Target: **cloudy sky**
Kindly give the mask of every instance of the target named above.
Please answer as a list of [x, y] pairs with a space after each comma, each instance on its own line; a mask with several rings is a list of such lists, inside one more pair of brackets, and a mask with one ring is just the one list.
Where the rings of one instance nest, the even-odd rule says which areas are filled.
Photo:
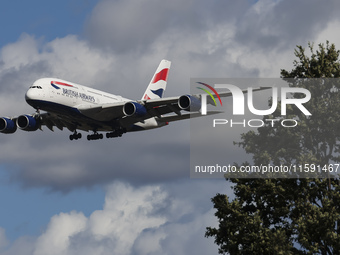
[[[132, 0], [65, 0], [50, 2], [40, 0], [23, 2], [14, 0], [2, 4], [0, 10], [1, 34], [0, 41], [0, 116], [12, 116], [35, 112], [25, 102], [24, 95], [28, 87], [37, 79], [43, 77], [58, 77], [133, 99], [140, 99], [161, 59], [172, 60], [168, 86], [164, 96], [178, 96], [189, 92], [190, 77], [279, 77], [280, 68], [292, 69], [295, 45], [307, 46], [307, 42], [324, 43], [328, 40], [339, 48], [340, 1], [295, 0], [280, 0], [203, 1], [199, 0], [178, 1]], [[205, 227], [217, 225], [210, 198], [220, 192], [232, 194], [228, 183], [221, 179], [214, 180], [190, 179], [190, 136], [189, 121], [182, 121], [157, 130], [127, 134], [120, 138], [89, 142], [85, 139], [69, 142], [69, 131], [17, 132], [12, 135], [0, 134], [0, 254], [217, 254], [217, 248], [211, 239], [204, 238]], [[241, 149], [236, 148], [229, 160], [233, 164], [236, 150], [239, 161], [247, 157]], [[239, 134], [246, 130], [239, 129], [239, 133], [232, 132], [231, 142], [239, 139]]]

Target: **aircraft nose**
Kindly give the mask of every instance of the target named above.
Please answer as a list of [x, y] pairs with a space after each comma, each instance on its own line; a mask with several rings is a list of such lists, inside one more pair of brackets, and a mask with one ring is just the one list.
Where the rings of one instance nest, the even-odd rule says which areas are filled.
[[26, 92], [25, 97], [25, 99], [27, 102], [31, 100], [35, 99], [36, 93], [31, 89], [30, 89]]
[[26, 92], [25, 97], [26, 102], [34, 108], [36, 108], [36, 109], [40, 108], [38, 104], [39, 100], [40, 92], [33, 88], [31, 88]]

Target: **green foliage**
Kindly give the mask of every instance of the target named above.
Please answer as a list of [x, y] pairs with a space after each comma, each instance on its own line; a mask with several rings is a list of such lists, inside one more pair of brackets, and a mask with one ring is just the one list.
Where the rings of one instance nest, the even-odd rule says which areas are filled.
[[[240, 254], [340, 254], [340, 185], [338, 177], [330, 178], [304, 178], [300, 175], [294, 178], [268, 179], [255, 178], [251, 179], [226, 179], [233, 183], [235, 197], [231, 202], [227, 195], [218, 194], [212, 199], [219, 222], [218, 228], [207, 227], [206, 236], [215, 238], [215, 242], [219, 247], [219, 253]], [[273, 127], [269, 124], [259, 128], [257, 132], [251, 131], [241, 135], [241, 142], [237, 144], [244, 148], [246, 152], [253, 155], [254, 165], [267, 164], [277, 165], [292, 164], [316, 164], [323, 165], [340, 162], [340, 98], [339, 94], [340, 84], [338, 79], [327, 79], [340, 77], [339, 51], [327, 41], [326, 46], [322, 44], [318, 45], [318, 50], [314, 53], [313, 44], [308, 44], [311, 55], [307, 56], [304, 48], [298, 45], [295, 54], [294, 69], [291, 71], [281, 70], [282, 79], [286, 79], [290, 87], [301, 87], [306, 88], [312, 93], [312, 99], [304, 105], [311, 112], [313, 116], [306, 116], [298, 109], [294, 107], [288, 107], [286, 119], [298, 119], [298, 126], [291, 128], [285, 128], [278, 124]], [[264, 119], [281, 118], [279, 106], [272, 116], [264, 116]], [[304, 78], [326, 78], [314, 80]], [[303, 96], [296, 93], [294, 97]]]
[[326, 44], [326, 48], [324, 44], [318, 44], [319, 48], [315, 53], [313, 48], [313, 44], [308, 43], [309, 48], [311, 52], [311, 57], [308, 57], [305, 53], [305, 49], [301, 46], [297, 46], [297, 49], [295, 49], [295, 55], [298, 59], [293, 62], [295, 68], [291, 72], [281, 69], [281, 76], [284, 78], [336, 78], [340, 77], [340, 64], [338, 59], [339, 57], [339, 51], [335, 49], [335, 45], [333, 44], [329, 45], [329, 43], [327, 40]]

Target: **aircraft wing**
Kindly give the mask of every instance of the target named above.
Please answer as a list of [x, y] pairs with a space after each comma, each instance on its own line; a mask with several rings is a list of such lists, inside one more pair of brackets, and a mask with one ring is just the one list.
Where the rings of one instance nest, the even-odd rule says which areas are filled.
[[56, 127], [62, 131], [65, 127], [66, 128], [72, 132], [78, 129], [89, 131], [93, 130], [94, 128], [98, 128], [98, 130], [105, 128], [109, 129], [110, 127], [111, 126], [102, 125], [104, 124], [94, 120], [89, 120], [82, 118], [74, 116], [63, 115], [48, 113], [50, 112], [45, 112], [47, 113], [42, 113], [37, 116], [34, 118], [39, 119], [40, 123], [40, 129], [42, 125], [44, 125], [50, 129], [52, 131], [54, 131], [54, 127]]
[[[197, 117], [202, 115], [199, 112], [201, 105], [201, 94], [194, 94], [192, 95], [185, 95], [174, 97], [162, 98], [136, 101], [122, 102], [91, 107], [78, 107], [79, 111], [86, 116], [97, 121], [109, 121], [118, 120], [123, 126], [127, 126], [137, 122], [143, 121], [143, 120], [155, 117], [159, 120], [165, 120], [166, 114], [177, 114], [173, 116], [168, 116], [170, 121], [190, 118], [197, 114]], [[232, 92], [221, 92], [217, 94], [221, 97], [227, 97], [232, 96]], [[216, 105], [211, 97], [207, 97], [207, 104]], [[127, 115], [127, 110], [129, 107], [134, 108], [135, 112], [132, 111], [131, 113]], [[252, 90], [256, 91], [268, 89], [268, 87], [261, 87]], [[242, 93], [247, 93], [247, 90], [243, 90]], [[214, 94], [213, 97], [215, 98], [218, 96]], [[191, 113], [183, 113], [183, 111], [189, 112]], [[138, 110], [142, 111], [139, 114]]]
[[[200, 113], [185, 113], [187, 114], [178, 115], [164, 116], [159, 117], [161, 118], [157, 118], [157, 121], [166, 123], [169, 122], [177, 121], [185, 119], [200, 117], [203, 115]], [[222, 113], [221, 111], [211, 111], [206, 114], [208, 115], [212, 115]]]
[[[105, 104], [97, 106], [87, 107], [89, 106], [82, 106], [78, 107], [79, 111], [86, 116], [95, 119], [99, 121], [109, 121], [125, 117], [124, 110], [124, 105], [128, 102], [124, 101], [125, 102], [121, 102], [110, 104]], [[173, 112], [180, 112], [181, 110], [176, 104], [178, 101], [179, 97], [171, 97], [167, 98], [155, 99], [135, 101], [131, 101], [143, 106], [147, 111], [147, 113], [144, 119], [162, 115]]]
[[56, 127], [60, 130], [66, 128], [72, 132], [78, 129], [86, 131], [93, 131], [91, 130], [103, 131], [112, 130], [113, 124], [109, 122], [103, 122], [96, 120], [87, 118], [86, 116], [82, 116], [77, 114], [73, 115], [57, 114], [55, 113], [45, 112], [43, 113], [36, 113], [32, 115], [23, 115], [10, 119], [14, 122], [17, 122], [19, 127], [24, 130], [29, 131], [34, 131], [38, 129], [42, 130], [42, 126], [45, 126], [52, 131], [54, 131], [54, 127]]
[[[146, 106], [148, 108], [158, 109], [158, 108], [162, 107], [162, 108], [166, 106], [168, 109], [163, 114], [172, 112], [177, 113], [175, 112], [180, 110], [182, 109], [178, 107], [178, 101], [181, 97], [171, 97], [167, 98], [164, 98], [148, 100], [144, 100], [143, 102]], [[227, 97], [232, 96], [232, 92], [220, 92], [217, 94], [221, 97]], [[269, 89], [272, 87], [260, 87], [258, 88], [254, 88], [253, 91], [257, 91]], [[207, 103], [213, 105], [215, 105], [214, 101], [209, 97], [207, 99]], [[200, 99], [200, 98], [202, 94], [194, 94], [192, 95], [188, 95], [186, 96], [191, 96]], [[216, 94], [212, 94], [212, 96], [216, 99], [218, 96]], [[247, 93], [249, 91], [247, 90], [242, 90], [243, 93]], [[162, 111], [159, 108], [160, 112]]]

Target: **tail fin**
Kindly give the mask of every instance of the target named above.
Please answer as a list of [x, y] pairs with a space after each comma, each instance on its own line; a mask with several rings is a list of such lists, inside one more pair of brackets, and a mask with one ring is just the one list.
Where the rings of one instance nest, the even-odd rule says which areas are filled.
[[170, 69], [171, 62], [167, 60], [162, 60], [159, 65], [148, 86], [141, 100], [145, 100], [162, 98], [166, 87], [169, 69]]

